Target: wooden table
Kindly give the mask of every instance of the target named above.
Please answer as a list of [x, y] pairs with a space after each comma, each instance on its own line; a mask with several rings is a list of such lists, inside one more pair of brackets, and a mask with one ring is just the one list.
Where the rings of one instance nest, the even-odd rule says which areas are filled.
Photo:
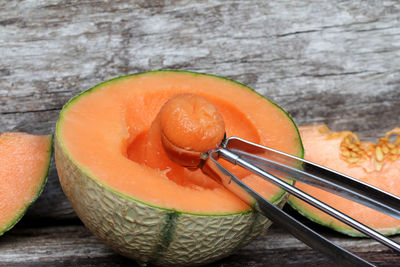
[[[290, 1], [163, 1], [75, 1], [71, 0], [9, 1], [2, 0], [0, 6], [0, 132], [19, 131], [41, 134], [53, 132], [60, 109], [69, 98], [101, 81], [117, 76], [155, 69], [184, 69], [221, 75], [243, 82], [287, 109], [298, 125], [324, 123], [335, 130], [353, 130], [366, 140], [373, 140], [387, 130], [400, 125], [400, 5], [399, 1]], [[79, 220], [62, 193], [54, 166], [52, 166], [48, 183], [43, 194], [17, 226], [0, 238], [0, 266], [42, 266], [47, 263], [52, 265], [114, 266], [133, 265], [131, 261], [114, 253], [89, 232]], [[261, 236], [255, 241], [231, 256], [212, 265], [236, 266], [335, 265], [330, 260], [291, 237], [277, 226], [273, 226], [269, 235]], [[312, 225], [334, 241], [373, 262], [383, 266], [400, 265], [400, 256], [371, 240], [349, 238], [320, 227]]]

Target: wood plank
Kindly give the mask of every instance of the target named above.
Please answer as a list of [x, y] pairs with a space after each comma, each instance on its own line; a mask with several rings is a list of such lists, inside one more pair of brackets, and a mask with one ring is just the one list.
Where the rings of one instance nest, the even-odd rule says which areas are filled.
[[[222, 75], [249, 85], [265, 96], [275, 101], [288, 110], [298, 125], [324, 123], [336, 130], [352, 130], [371, 141], [388, 130], [399, 125], [400, 109], [400, 5], [398, 1], [328, 1], [247, 1], [231, 0], [191, 1], [187, 0], [171, 1], [74, 1], [48, 0], [32, 1], [0, 1], [0, 131], [24, 131], [36, 134], [53, 133], [59, 111], [68, 99], [102, 81], [117, 76], [154, 69], [185, 69]], [[100, 243], [79, 223], [63, 227], [77, 218], [62, 192], [53, 162], [48, 183], [42, 195], [17, 227], [0, 239], [0, 265], [84, 265], [91, 266], [101, 264], [109, 266], [129, 265], [129, 261], [115, 254]], [[334, 264], [274, 227], [271, 237], [262, 237], [236, 254], [214, 265], [252, 266], [310, 265], [329, 265]], [[340, 243], [383, 266], [398, 265], [398, 256], [365, 239], [358, 243], [351, 239], [331, 234]]]
[[69, 226], [61, 226], [26, 228], [22, 228], [18, 227], [12, 230], [0, 239], [0, 266], [42, 266], [46, 265], [53, 266], [69, 266], [73, 265], [86, 266], [94, 266], [100, 263], [104, 266], [118, 266], [130, 264], [129, 260], [116, 254], [110, 249], [103, 244], [95, 237], [81, 224]]
[[[281, 1], [277, 3], [265, 3], [261, 1], [215, 1], [205, 2], [175, 1], [168, 3], [161, 1], [151, 4], [141, 2], [131, 5], [124, 1], [104, 4], [99, 0], [92, 9], [86, 2], [41, 1], [34, 4], [25, 0], [16, 5], [13, 1], [2, 3], [0, 58], [0, 112], [5, 115], [23, 112], [59, 109], [69, 98], [103, 80], [119, 75], [152, 69], [168, 68], [187, 69], [218, 74], [236, 79], [252, 86], [290, 111], [299, 124], [325, 122], [339, 129], [347, 128], [367, 132], [377, 127], [385, 130], [395, 125], [399, 112], [399, 53], [400, 29], [397, 17], [400, 7], [396, 1], [389, 1], [384, 6], [372, 1], [366, 6], [349, 1], [338, 3], [327, 1], [305, 2]], [[7, 124], [2, 131], [15, 129], [15, 125]], [[384, 114], [384, 120], [372, 120], [380, 114]]]
[[[62, 225], [42, 227], [38, 226], [34, 227], [22, 224], [9, 232], [0, 239], [0, 266], [41, 266], [49, 264], [53, 266], [69, 266], [73, 265], [86, 266], [124, 266], [136, 266], [133, 261], [118, 255], [102, 243], [82, 225], [77, 223], [67, 226]], [[210, 266], [298, 266], [329, 266], [336, 265], [329, 258], [313, 250], [275, 226], [265, 235], [261, 236], [246, 247], [241, 249], [231, 256], [209, 265]], [[374, 241], [356, 238], [351, 239], [329, 231], [326, 236], [337, 244], [380, 266], [395, 266], [399, 260], [399, 256], [385, 247]], [[395, 237], [396, 242], [400, 242], [400, 237]]]

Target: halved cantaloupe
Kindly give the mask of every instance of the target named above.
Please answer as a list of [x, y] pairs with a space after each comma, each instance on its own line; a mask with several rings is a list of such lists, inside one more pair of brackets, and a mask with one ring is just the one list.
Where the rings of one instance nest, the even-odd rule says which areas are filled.
[[[392, 135], [396, 138], [400, 133], [400, 127], [390, 131], [382, 138], [380, 138], [377, 144], [366, 142], [360, 142], [359, 138], [353, 133], [348, 131], [340, 132], [332, 132], [324, 125], [317, 125], [313, 126], [301, 126], [300, 130], [305, 150], [305, 158], [309, 160], [348, 175], [386, 191], [398, 196], [400, 196], [400, 187], [397, 185], [400, 178], [400, 137], [394, 140], [390, 140]], [[400, 221], [389, 216], [362, 205], [313, 187], [300, 183], [295, 183], [297, 187], [314, 196], [353, 218], [374, 229], [386, 235], [390, 235], [400, 233]], [[348, 235], [353, 236], [363, 236], [361, 233], [355, 230], [300, 200], [290, 195], [289, 201], [290, 205], [311, 220]]]
[[22, 217], [25, 213], [28, 207], [35, 201], [42, 191], [46, 181], [51, 159], [52, 151], [52, 135], [41, 136], [37, 136], [24, 133], [14, 133], [4, 133], [0, 135], [0, 229], [0, 235], [12, 228]]
[[[57, 168], [62, 186], [74, 209], [87, 227], [116, 251], [137, 261], [142, 264], [151, 263], [158, 265], [196, 265], [214, 261], [229, 254], [248, 243], [272, 223], [264, 217], [253, 212], [249, 206], [200, 171], [191, 171], [175, 163], [168, 158], [162, 146], [158, 114], [162, 105], [175, 94], [188, 93], [202, 96], [216, 106], [224, 119], [227, 136], [234, 135], [299, 156], [304, 153], [296, 126], [285, 111], [244, 85], [221, 77], [182, 71], [155, 71], [117, 78], [100, 84], [72, 99], [62, 110], [57, 124], [55, 144]], [[243, 171], [241, 177], [264, 196], [281, 207], [286, 199], [284, 191]]]

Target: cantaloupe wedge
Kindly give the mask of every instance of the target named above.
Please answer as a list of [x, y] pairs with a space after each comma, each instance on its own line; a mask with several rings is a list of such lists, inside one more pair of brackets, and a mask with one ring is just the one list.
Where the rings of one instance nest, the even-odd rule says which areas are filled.
[[[348, 131], [340, 132], [332, 132], [324, 125], [316, 125], [312, 126], [301, 126], [300, 130], [305, 149], [305, 157], [306, 159], [348, 175], [398, 196], [400, 196], [400, 189], [399, 185], [400, 177], [400, 128], [396, 128], [390, 131], [375, 144], [367, 142], [361, 142], [357, 136], [353, 133]], [[389, 216], [378, 212], [362, 205], [313, 187], [300, 183], [295, 183], [297, 187], [325, 202], [342, 212], [370, 227], [386, 235], [392, 235], [400, 232], [400, 221]], [[363, 236], [361, 233], [355, 230], [300, 200], [291, 196], [289, 200], [290, 205], [308, 218], [316, 222], [348, 235], [353, 236]]]
[[4, 133], [0, 135], [0, 230], [0, 235], [12, 228], [22, 217], [25, 213], [27, 209], [37, 198], [43, 190], [47, 177], [51, 159], [52, 151], [52, 135], [41, 136], [37, 136], [24, 133]]
[[[276, 105], [242, 84], [216, 76], [180, 71], [156, 71], [117, 78], [100, 84], [74, 98], [64, 106], [57, 124], [55, 143], [57, 169], [63, 189], [76, 212], [88, 228], [118, 253], [134, 259], [142, 264], [169, 265], [198, 265], [214, 261], [229, 254], [247, 244], [259, 234], [265, 231], [271, 222], [261, 215], [253, 212], [249, 206], [199, 170], [191, 171], [170, 160], [162, 147], [160, 121], [157, 115], [164, 104], [175, 94], [190, 93], [203, 97], [217, 108], [224, 119], [227, 136], [234, 135], [302, 157], [303, 151], [298, 131], [288, 114]], [[285, 192], [273, 185], [245, 172], [233, 169], [244, 181], [250, 184], [261, 194], [281, 207], [285, 202]], [[196, 142], [196, 134], [189, 138]], [[170, 130], [174, 127], [172, 119]]]

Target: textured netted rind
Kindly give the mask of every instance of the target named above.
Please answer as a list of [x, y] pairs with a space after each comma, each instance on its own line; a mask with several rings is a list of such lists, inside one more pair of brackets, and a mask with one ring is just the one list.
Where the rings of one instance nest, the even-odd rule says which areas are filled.
[[[155, 207], [147, 205], [114, 191], [91, 177], [71, 160], [67, 153], [62, 148], [56, 136], [55, 145], [55, 157], [61, 184], [65, 193], [77, 214], [88, 228], [114, 250], [123, 255], [136, 260], [140, 264], [152, 263], [160, 266], [171, 265], [199, 265], [214, 261], [230, 254], [247, 244], [261, 233], [265, 232], [271, 223], [268, 219], [254, 212], [250, 212], [228, 215], [194, 215]], [[286, 196], [279, 201], [280, 207], [284, 204]]]

